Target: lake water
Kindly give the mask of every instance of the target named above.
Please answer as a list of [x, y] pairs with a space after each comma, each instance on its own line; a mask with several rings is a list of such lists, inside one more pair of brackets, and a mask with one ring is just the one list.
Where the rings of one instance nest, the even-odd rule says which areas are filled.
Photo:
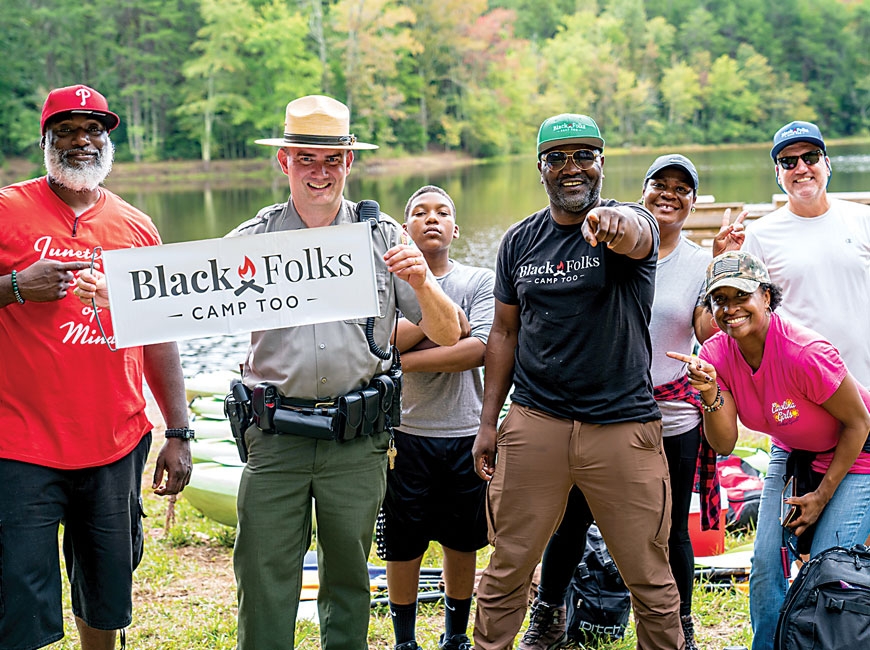
[[[452, 246], [453, 256], [460, 261], [479, 266], [493, 267], [496, 250], [502, 234], [508, 226], [545, 206], [547, 201], [533, 157], [424, 174], [414, 170], [415, 158], [407, 158], [407, 174], [366, 176], [352, 171], [345, 194], [351, 200], [373, 199], [379, 202], [383, 211], [401, 220], [407, 198], [423, 184], [436, 184], [448, 191], [456, 204], [461, 236]], [[220, 237], [266, 205], [286, 201], [289, 191], [285, 177], [276, 171], [273, 182], [260, 187], [222, 187], [214, 182], [198, 191], [120, 191], [122, 196], [152, 217], [166, 243]], [[718, 202], [770, 203], [772, 194], [778, 193], [768, 147], [743, 147], [732, 149], [693, 152], [689, 155], [699, 171], [701, 195], [713, 195]], [[185, 373], [189, 376], [199, 371], [220, 369], [243, 361], [247, 336], [192, 340], [181, 343]], [[602, 196], [631, 202], [640, 198], [643, 175], [657, 153], [607, 155]], [[870, 145], [843, 145], [828, 147], [834, 172], [829, 187], [830, 191], [870, 191]]]

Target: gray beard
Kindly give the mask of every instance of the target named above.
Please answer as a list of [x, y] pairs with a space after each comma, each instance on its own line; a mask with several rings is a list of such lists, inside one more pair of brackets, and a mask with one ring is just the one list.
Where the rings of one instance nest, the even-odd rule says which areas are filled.
[[72, 165], [67, 162], [66, 158], [67, 152], [61, 151], [47, 142], [44, 151], [44, 163], [49, 177], [58, 185], [74, 192], [80, 192], [91, 191], [99, 187], [111, 171], [114, 157], [114, 144], [109, 140], [98, 152], [96, 160], [93, 164], [85, 166]]
[[598, 205], [600, 197], [601, 183], [600, 180], [594, 187], [590, 187], [583, 195], [572, 195], [569, 199], [557, 186], [550, 197], [551, 204], [564, 211], [572, 213], [583, 213]]

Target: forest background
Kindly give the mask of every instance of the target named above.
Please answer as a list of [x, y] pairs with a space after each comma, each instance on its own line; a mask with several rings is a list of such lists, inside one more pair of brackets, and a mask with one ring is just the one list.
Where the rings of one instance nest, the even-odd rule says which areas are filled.
[[349, 104], [356, 136], [399, 155], [424, 151], [459, 151], [480, 158], [527, 152], [542, 119], [559, 112], [587, 113], [598, 121], [609, 147], [766, 142], [778, 127], [794, 118], [818, 121], [827, 138], [870, 134], [870, 0], [657, 0], [24, 0], [0, 0], [3, 16], [0, 26], [0, 157], [24, 156], [39, 159], [39, 111], [49, 89], [81, 82], [99, 89], [123, 120], [114, 138], [118, 160], [146, 161], [263, 158], [273, 153], [252, 143], [256, 138], [281, 136], [285, 103], [307, 93], [329, 94]]

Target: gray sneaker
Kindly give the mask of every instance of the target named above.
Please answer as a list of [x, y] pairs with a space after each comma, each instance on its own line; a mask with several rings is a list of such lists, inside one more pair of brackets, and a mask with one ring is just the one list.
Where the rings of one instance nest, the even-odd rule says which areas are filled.
[[536, 597], [531, 607], [529, 625], [519, 645], [519, 650], [553, 650], [565, 644], [567, 640], [566, 625], [566, 608], [564, 604], [558, 605], [552, 605], [545, 603]]

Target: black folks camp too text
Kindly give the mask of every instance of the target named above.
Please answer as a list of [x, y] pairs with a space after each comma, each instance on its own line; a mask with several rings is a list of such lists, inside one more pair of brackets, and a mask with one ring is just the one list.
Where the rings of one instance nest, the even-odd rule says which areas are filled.
[[[173, 296], [188, 295], [192, 293], [202, 294], [210, 292], [233, 291], [238, 295], [240, 288], [253, 288], [257, 286], [258, 267], [245, 255], [244, 263], [235, 270], [236, 280], [232, 267], [219, 267], [217, 259], [208, 259], [208, 268], [199, 269], [189, 273], [167, 271], [164, 265], [156, 265], [151, 269], [140, 269], [129, 271], [135, 301]], [[354, 272], [351, 254], [325, 255], [320, 247], [303, 249], [300, 257], [286, 261], [281, 254], [262, 255], [262, 286], [273, 285], [283, 280], [293, 283], [351, 276]]]

